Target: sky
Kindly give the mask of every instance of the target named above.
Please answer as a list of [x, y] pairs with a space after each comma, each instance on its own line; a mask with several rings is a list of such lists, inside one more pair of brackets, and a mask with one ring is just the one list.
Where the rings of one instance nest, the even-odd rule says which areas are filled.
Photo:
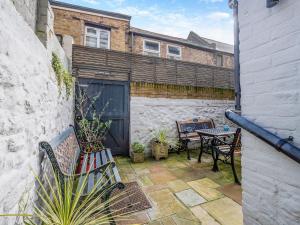
[[186, 38], [190, 31], [194, 31], [200, 36], [231, 44], [233, 44], [233, 22], [232, 13], [227, 4], [228, 0], [58, 0], [68, 3], [104, 10], [126, 14], [132, 16], [131, 22], [131, 26], [159, 33], [177, 37]]

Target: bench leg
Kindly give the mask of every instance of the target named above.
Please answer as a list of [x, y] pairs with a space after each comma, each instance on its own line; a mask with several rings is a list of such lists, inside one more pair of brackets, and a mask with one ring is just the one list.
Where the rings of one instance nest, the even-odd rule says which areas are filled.
[[203, 151], [204, 146], [203, 145], [203, 139], [204, 138], [200, 137], [201, 141], [200, 154], [199, 152], [198, 162], [201, 163], [201, 159]]

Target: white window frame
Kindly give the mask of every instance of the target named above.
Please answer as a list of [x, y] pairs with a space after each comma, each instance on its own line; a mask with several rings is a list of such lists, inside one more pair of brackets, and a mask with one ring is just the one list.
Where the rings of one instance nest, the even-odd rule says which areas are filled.
[[[167, 58], [169, 58], [169, 56], [172, 56], [179, 59], [180, 61], [182, 58], [182, 50], [181, 46], [169, 44], [167, 44]], [[169, 46], [177, 48], [179, 48], [179, 50], [180, 54], [178, 55], [170, 53], [169, 52]]]
[[[88, 36], [92, 37], [96, 37], [97, 39], [97, 48], [100, 48], [100, 32], [103, 31], [108, 32], [108, 48], [102, 48], [105, 49], [109, 49], [111, 48], [110, 44], [111, 40], [110, 42], [111, 32], [109, 30], [98, 28], [90, 26], [85, 26], [84, 44], [86, 46], [87, 46], [86, 43], [86, 37]], [[97, 30], [96, 31], [96, 35], [92, 35], [88, 34], [87, 30], [88, 28], [93, 29]]]
[[[153, 40], [149, 39], [143, 39], [143, 53], [147, 52], [152, 53], [158, 53], [158, 57], [160, 57], [161, 53], [160, 52], [161, 47], [160, 46], [160, 42], [158, 41]], [[157, 50], [152, 50], [146, 49], [146, 42], [148, 42], [157, 43], [158, 45], [158, 50], [156, 51]]]

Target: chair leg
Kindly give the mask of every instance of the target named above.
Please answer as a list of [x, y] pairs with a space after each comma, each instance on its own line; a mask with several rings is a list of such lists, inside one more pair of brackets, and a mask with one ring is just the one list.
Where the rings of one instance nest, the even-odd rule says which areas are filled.
[[234, 158], [234, 154], [232, 154], [231, 157], [231, 165], [234, 177], [235, 183], [239, 184], [240, 186], [241, 184], [237, 176], [236, 170], [235, 167]]

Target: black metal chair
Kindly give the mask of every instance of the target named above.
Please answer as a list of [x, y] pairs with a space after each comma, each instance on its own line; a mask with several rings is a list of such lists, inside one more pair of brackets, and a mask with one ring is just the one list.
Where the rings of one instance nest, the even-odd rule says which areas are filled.
[[[218, 165], [217, 162], [219, 160], [227, 164], [231, 164], [232, 169], [235, 181], [238, 185], [240, 182], [237, 175], [235, 167], [234, 159], [234, 155], [237, 150], [240, 149], [241, 145], [241, 128], [237, 128], [236, 132], [233, 139], [230, 143], [219, 138], [215, 137], [213, 141], [212, 153], [213, 161], [214, 159], [213, 171], [215, 172], [219, 171]], [[223, 159], [218, 158], [221, 154], [223, 157]]]

